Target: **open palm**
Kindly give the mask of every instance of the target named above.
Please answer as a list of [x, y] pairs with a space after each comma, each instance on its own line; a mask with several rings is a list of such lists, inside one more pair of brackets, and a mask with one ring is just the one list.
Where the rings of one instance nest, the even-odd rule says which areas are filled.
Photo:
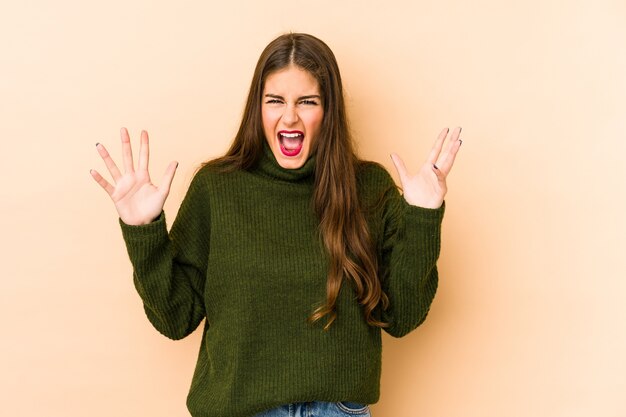
[[131, 225], [140, 225], [149, 223], [160, 214], [170, 190], [171, 184], [178, 164], [175, 162], [169, 163], [160, 186], [155, 186], [151, 181], [148, 169], [149, 157], [149, 141], [147, 132], [142, 130], [138, 166], [136, 171], [134, 167], [132, 149], [127, 129], [123, 127], [120, 132], [123, 155], [124, 174], [121, 172], [102, 144], [97, 144], [97, 149], [114, 181], [114, 186], [107, 181], [95, 170], [90, 171], [93, 178], [107, 193], [113, 201], [120, 218], [125, 223]]
[[461, 145], [462, 141], [459, 137], [462, 129], [458, 127], [453, 132], [444, 151], [443, 150], [444, 143], [449, 132], [447, 128], [443, 129], [439, 135], [427, 159], [415, 175], [410, 175], [402, 159], [395, 153], [391, 155], [393, 161], [399, 175], [404, 197], [409, 204], [426, 208], [436, 209], [442, 205], [447, 189], [446, 178], [452, 168], [457, 153]]

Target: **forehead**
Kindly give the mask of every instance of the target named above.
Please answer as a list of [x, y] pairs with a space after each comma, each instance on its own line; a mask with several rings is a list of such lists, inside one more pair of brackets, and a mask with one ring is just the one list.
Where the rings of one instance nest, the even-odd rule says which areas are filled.
[[287, 67], [271, 73], [266, 77], [264, 88], [264, 94], [268, 93], [280, 95], [306, 95], [319, 94], [319, 86], [315, 77], [309, 72], [297, 66], [291, 65]]

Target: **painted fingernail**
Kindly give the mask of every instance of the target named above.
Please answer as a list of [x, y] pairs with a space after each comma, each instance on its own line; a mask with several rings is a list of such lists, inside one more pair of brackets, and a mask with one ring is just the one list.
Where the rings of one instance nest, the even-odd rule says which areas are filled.
[[461, 146], [463, 142], [461, 139], [460, 139], [459, 140]]
[[434, 164], [433, 163], [433, 167], [438, 170], [439, 168]]
[[98, 141], [96, 144], [96, 148], [99, 144], [99, 143]]

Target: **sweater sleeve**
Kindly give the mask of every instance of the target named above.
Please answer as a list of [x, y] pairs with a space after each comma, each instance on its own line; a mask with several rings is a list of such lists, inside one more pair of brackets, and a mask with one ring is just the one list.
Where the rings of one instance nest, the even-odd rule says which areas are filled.
[[390, 324], [384, 331], [395, 337], [402, 337], [418, 327], [425, 319], [432, 303], [438, 284], [438, 273], [436, 263], [439, 256], [441, 225], [445, 208], [445, 202], [439, 209], [430, 209], [409, 205], [396, 188], [392, 187], [388, 193], [383, 216], [384, 226], [382, 248], [381, 280], [383, 291], [387, 294], [390, 303], [388, 309], [382, 312], [382, 320]]
[[147, 317], [156, 329], [164, 335], [172, 339], [182, 339], [193, 332], [205, 316], [204, 293], [209, 247], [210, 221], [207, 193], [203, 191], [204, 183], [197, 173], [191, 183], [168, 236], [164, 212], [150, 224], [135, 226], [126, 224], [119, 218], [122, 233], [133, 268], [134, 285], [142, 300]]

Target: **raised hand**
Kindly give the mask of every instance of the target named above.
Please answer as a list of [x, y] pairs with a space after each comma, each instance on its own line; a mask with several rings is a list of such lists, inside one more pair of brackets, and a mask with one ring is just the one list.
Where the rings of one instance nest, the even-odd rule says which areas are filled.
[[457, 153], [461, 145], [462, 141], [459, 137], [461, 132], [461, 127], [457, 127], [453, 132], [448, 141], [445, 151], [441, 152], [449, 132], [448, 128], [443, 129], [439, 135], [426, 161], [415, 175], [409, 174], [402, 159], [395, 153], [391, 155], [393, 161], [400, 178], [402, 188], [404, 197], [409, 204], [422, 207], [435, 209], [441, 207], [447, 190], [446, 178], [452, 168]]
[[112, 200], [121, 220], [125, 223], [131, 225], [141, 225], [149, 223], [159, 216], [169, 193], [171, 185], [178, 163], [174, 161], [169, 164], [163, 176], [161, 185], [157, 187], [151, 181], [148, 170], [149, 154], [149, 141], [147, 132], [142, 130], [137, 172], [135, 171], [129, 135], [126, 128], [122, 128], [120, 132], [123, 154], [124, 173], [122, 174], [103, 145], [98, 143], [96, 147], [115, 183], [115, 187], [106, 181], [96, 170], [90, 170], [91, 175], [98, 184], [105, 190]]

